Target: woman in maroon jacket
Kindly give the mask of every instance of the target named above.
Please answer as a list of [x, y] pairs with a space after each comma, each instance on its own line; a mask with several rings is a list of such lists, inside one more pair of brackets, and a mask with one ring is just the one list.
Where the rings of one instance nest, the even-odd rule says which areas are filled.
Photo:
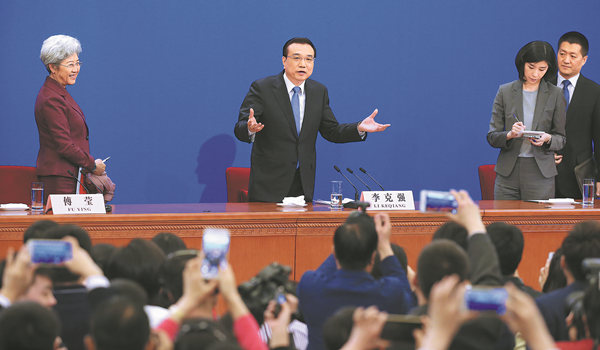
[[83, 112], [66, 89], [66, 86], [75, 84], [81, 65], [78, 55], [81, 51], [80, 41], [72, 37], [64, 35], [54, 35], [45, 40], [42, 45], [40, 57], [49, 74], [38, 94], [35, 105], [35, 117], [38, 128], [40, 148], [37, 159], [37, 175], [45, 187], [45, 202], [49, 194], [68, 194], [75, 193], [77, 184], [73, 175], [77, 176], [80, 167], [83, 172], [92, 172], [101, 176], [105, 170], [105, 164], [99, 159], [94, 160], [89, 151], [89, 132]]

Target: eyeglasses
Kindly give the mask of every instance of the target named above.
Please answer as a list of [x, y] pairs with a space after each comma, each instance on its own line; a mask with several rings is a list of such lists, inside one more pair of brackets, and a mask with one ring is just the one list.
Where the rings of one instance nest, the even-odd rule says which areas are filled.
[[285, 56], [288, 58], [292, 60], [297, 64], [304, 60], [307, 64], [313, 64], [315, 59], [315, 58], [308, 56], [310, 57], [303, 57], [298, 55], [295, 55], [291, 56]]
[[66, 64], [68, 65], [60, 64], [57, 65], [65, 67], [71, 70], [75, 68], [76, 67], [80, 67], [82, 63], [81, 61], [77, 61], [77, 62]]

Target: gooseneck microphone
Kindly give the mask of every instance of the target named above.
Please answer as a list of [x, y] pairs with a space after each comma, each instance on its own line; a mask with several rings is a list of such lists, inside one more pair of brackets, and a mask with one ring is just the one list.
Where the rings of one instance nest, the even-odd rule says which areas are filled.
[[[87, 193], [91, 193], [87, 187], [75, 176], [71, 170], [67, 170], [68, 174], [73, 178], [85, 189]], [[102, 191], [97, 191], [100, 192]]]
[[334, 169], [344, 177], [352, 186], [355, 190], [355, 201], [358, 201], [359, 199], [359, 193], [357, 188], [350, 180], [350, 179], [343, 174], [337, 165], [333, 165]]
[[382, 185], [369, 174], [364, 168], [360, 167], [359, 170], [368, 176], [374, 182], [380, 187], [382, 191], [385, 191]]
[[359, 177], [349, 168], [346, 169], [346, 170], [362, 183], [364, 185], [365, 185], [368, 190], [371, 191], [371, 189], [367, 184], [366, 182], [365, 182]]

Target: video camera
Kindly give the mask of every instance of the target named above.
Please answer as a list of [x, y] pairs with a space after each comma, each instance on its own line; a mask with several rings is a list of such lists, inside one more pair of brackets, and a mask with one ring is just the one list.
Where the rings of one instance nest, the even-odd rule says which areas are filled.
[[573, 319], [571, 327], [575, 327], [577, 331], [577, 338], [580, 339], [586, 338], [586, 325], [594, 339], [600, 338], [600, 329], [593, 329], [592, 325], [600, 325], [599, 314], [590, 319], [590, 312], [586, 312], [600, 307], [598, 303], [600, 300], [600, 258], [588, 258], [583, 260], [582, 267], [586, 274], [586, 279], [589, 284], [585, 291], [577, 291], [570, 294], [567, 298], [567, 313], [571, 312], [573, 315]]

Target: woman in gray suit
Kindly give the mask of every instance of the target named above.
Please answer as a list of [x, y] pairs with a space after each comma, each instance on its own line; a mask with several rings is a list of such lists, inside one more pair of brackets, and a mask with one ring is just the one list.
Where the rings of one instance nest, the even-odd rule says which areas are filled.
[[[521, 48], [514, 59], [519, 76], [518, 80], [500, 86], [494, 101], [487, 141], [492, 147], [499, 148], [500, 152], [495, 169], [497, 173], [494, 192], [495, 200], [532, 200], [549, 199], [555, 195], [555, 178], [557, 172], [554, 160], [554, 152], [562, 149], [565, 143], [565, 125], [566, 103], [561, 89], [546, 81], [557, 74], [556, 56], [551, 45], [543, 41], [533, 41]], [[539, 131], [534, 137], [526, 131]]]

